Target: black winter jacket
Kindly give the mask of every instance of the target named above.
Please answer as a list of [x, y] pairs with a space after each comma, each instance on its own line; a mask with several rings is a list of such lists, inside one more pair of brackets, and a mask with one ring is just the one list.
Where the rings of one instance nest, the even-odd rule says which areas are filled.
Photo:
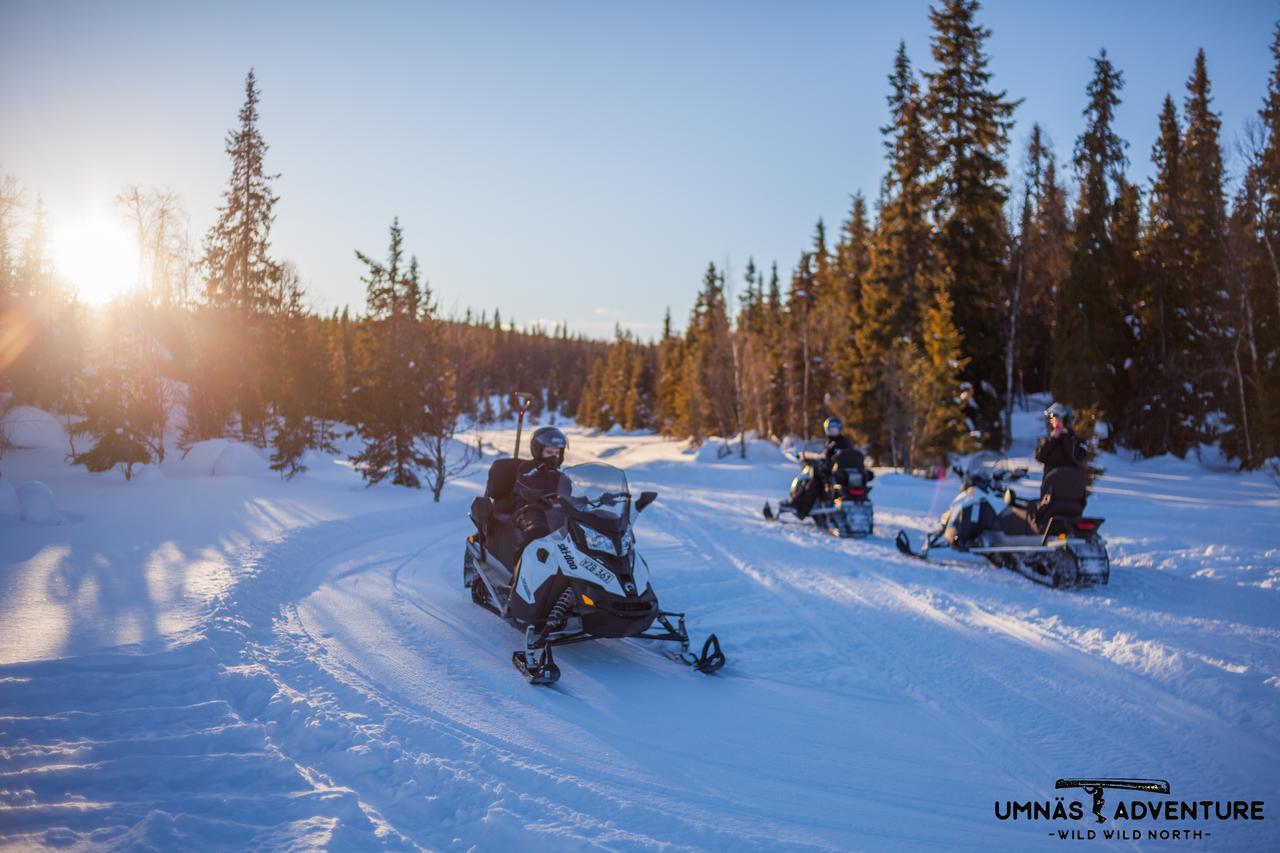
[[1035, 453], [1036, 460], [1043, 464], [1045, 475], [1059, 467], [1082, 467], [1087, 457], [1087, 450], [1085, 444], [1069, 430], [1064, 430], [1040, 440]]

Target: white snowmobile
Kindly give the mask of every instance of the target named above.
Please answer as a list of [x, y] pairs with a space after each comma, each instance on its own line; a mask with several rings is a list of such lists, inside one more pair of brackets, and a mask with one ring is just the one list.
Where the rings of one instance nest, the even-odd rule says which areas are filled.
[[1105, 519], [1083, 515], [1088, 493], [1085, 475], [1080, 468], [1058, 467], [1043, 478], [1039, 502], [1018, 499], [1011, 485], [1027, 476], [1027, 468], [1013, 468], [998, 454], [988, 450], [972, 455], [964, 467], [953, 466], [953, 471], [962, 478], [961, 490], [941, 517], [941, 527], [927, 537], [921, 552], [913, 552], [906, 532], [900, 529], [894, 542], [902, 553], [926, 559], [934, 549], [949, 547], [957, 551], [983, 555], [994, 565], [1010, 568], [1035, 581], [1055, 588], [1076, 588], [1108, 583], [1110, 565], [1105, 543], [1098, 531]]
[[563, 469], [558, 493], [520, 496], [546, 510], [552, 532], [517, 549], [517, 532], [512, 515], [514, 489], [528, 488], [517, 483], [518, 459], [495, 460], [489, 471], [486, 495], [474, 499], [469, 513], [477, 532], [466, 540], [463, 579], [474, 602], [494, 612], [524, 633], [524, 646], [513, 653], [514, 666], [535, 684], [553, 684], [560, 676], [551, 647], [601, 638], [631, 637], [677, 644], [669, 656], [707, 674], [722, 668], [726, 660], [716, 636], [710, 634], [697, 657], [691, 654], [683, 613], [661, 611], [644, 558], [634, 548], [633, 520], [658, 494], [644, 491], [634, 503], [623, 470], [597, 462]]
[[861, 453], [843, 451], [830, 466], [824, 454], [818, 451], [807, 450], [800, 453], [798, 459], [803, 466], [800, 474], [791, 481], [788, 503], [780, 503], [776, 512], [767, 501], [762, 512], [767, 520], [779, 519], [785, 513], [796, 514], [794, 506], [807, 491], [811, 482], [816, 478], [820, 485], [817, 498], [806, 514], [818, 528], [843, 538], [871, 536], [874, 529], [874, 507], [869, 497], [870, 487], [868, 483], [870, 476], [864, 466]]

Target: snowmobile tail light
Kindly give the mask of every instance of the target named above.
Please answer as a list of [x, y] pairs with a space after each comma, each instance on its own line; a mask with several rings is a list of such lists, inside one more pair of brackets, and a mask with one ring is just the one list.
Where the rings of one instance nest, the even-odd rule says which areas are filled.
[[1097, 526], [1094, 522], [1088, 521], [1082, 521], [1075, 524], [1076, 529], [1082, 531], [1091, 531], [1095, 530]]
[[584, 605], [589, 606], [594, 606], [595, 603], [594, 600], [587, 595], [582, 593], [581, 597]]

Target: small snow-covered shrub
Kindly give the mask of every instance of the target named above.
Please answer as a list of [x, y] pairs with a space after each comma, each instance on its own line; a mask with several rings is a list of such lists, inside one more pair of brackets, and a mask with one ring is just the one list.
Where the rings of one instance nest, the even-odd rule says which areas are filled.
[[21, 519], [28, 522], [42, 524], [57, 524], [60, 520], [56, 500], [52, 491], [46, 484], [38, 481], [32, 481], [23, 484], [17, 490]]

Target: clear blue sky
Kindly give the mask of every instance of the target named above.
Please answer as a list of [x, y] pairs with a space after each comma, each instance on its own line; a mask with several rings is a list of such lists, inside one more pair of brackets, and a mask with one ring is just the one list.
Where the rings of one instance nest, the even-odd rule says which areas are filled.
[[[275, 254], [297, 264], [317, 308], [364, 304], [354, 248], [379, 255], [395, 214], [444, 309], [494, 308], [518, 322], [566, 320], [574, 330], [607, 336], [615, 321], [652, 336], [668, 304], [682, 323], [707, 262], [729, 262], [737, 278], [749, 255], [789, 272], [820, 216], [836, 231], [856, 189], [874, 199], [884, 163], [878, 127], [885, 122], [886, 76], [900, 38], [917, 67], [930, 67], [927, 2], [835, 3], [268, 3], [0, 2], [0, 167], [43, 196], [53, 221], [109, 199], [127, 183], [170, 187], [182, 195], [197, 240], [211, 222], [228, 169], [222, 141], [243, 99], [243, 74], [254, 66], [262, 88], [261, 121], [281, 198], [274, 235]], [[1146, 181], [1159, 104], [1167, 91], [1180, 102], [1196, 49], [1203, 46], [1228, 144], [1258, 108], [1270, 66], [1268, 47], [1280, 4], [1264, 2], [990, 1], [982, 9], [995, 85], [1024, 100], [1013, 135], [1015, 170], [1032, 121], [1042, 123], [1065, 158], [1079, 132], [1091, 57], [1103, 45], [1126, 77], [1118, 129], [1130, 142], [1131, 174]]]

